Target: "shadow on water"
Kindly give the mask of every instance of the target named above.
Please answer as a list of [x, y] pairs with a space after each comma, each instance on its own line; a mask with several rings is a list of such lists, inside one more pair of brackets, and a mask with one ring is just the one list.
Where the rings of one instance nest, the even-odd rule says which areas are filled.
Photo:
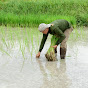
[[43, 64], [41, 61], [42, 60], [36, 59], [37, 63], [38, 62], [40, 70], [43, 76], [43, 83], [41, 87], [39, 88], [69, 88], [70, 84], [71, 86], [71, 81], [68, 77], [66, 73], [66, 64], [65, 60], [60, 60], [60, 62], [56, 61], [54, 62], [50, 62], [46, 61], [44, 65]]

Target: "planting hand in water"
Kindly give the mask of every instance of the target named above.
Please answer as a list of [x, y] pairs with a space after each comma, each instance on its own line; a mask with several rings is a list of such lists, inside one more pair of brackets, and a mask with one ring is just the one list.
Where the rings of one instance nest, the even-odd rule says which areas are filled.
[[50, 46], [54, 48], [54, 52], [57, 53], [57, 46], [59, 45], [54, 45], [56, 46]]
[[38, 55], [37, 53], [36, 58], [39, 58], [40, 56], [40, 52], [38, 52]]
[[53, 47], [55, 50], [57, 47], [57, 45], [53, 46], [50, 47]]
[[[44, 31], [40, 31], [44, 34], [43, 37], [45, 34], [46, 36], [49, 30], [47, 27]], [[38, 55], [37, 53], [36, 58], [39, 58], [40, 56], [40, 52], [38, 52]], [[42, 41], [43, 43], [43, 40]]]
[[54, 51], [57, 51], [57, 47], [60, 43], [60, 55], [61, 59], [64, 59], [65, 58], [67, 45], [66, 43], [69, 37], [69, 36], [73, 29], [71, 25], [68, 21], [61, 19], [62, 20], [58, 20], [51, 22], [53, 23], [48, 24], [42, 23], [40, 24], [38, 30], [39, 28], [39, 31], [43, 33], [43, 37], [40, 45], [39, 52], [36, 56], [37, 57], [41, 56], [40, 55], [40, 51], [41, 52], [43, 48], [49, 34], [52, 34], [53, 35], [51, 39], [51, 43], [50, 47], [45, 56], [46, 56], [46, 58], [50, 61], [56, 60], [55, 59], [55, 54], [56, 52]]

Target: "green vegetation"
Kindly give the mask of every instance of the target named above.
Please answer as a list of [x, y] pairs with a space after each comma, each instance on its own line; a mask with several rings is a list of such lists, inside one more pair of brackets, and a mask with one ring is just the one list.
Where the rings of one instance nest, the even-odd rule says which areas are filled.
[[23, 15], [16, 15], [9, 13], [4, 14], [6, 13], [3, 14], [2, 12], [0, 15], [0, 19], [2, 26], [3, 24], [6, 25], [10, 25], [14, 27], [15, 26], [22, 26], [20, 27], [26, 26], [24, 27], [28, 26], [32, 26], [31, 27], [39, 25], [41, 23], [50, 23], [55, 20], [60, 19], [65, 19], [69, 21], [73, 24], [76, 24], [76, 19], [74, 17], [70, 16], [71, 17], [67, 16], [53, 15], [41, 14], [41, 17], [39, 14], [35, 14]]
[[79, 27], [81, 28], [75, 28], [71, 34], [69, 38], [69, 42], [70, 41], [72, 40], [74, 43], [78, 41], [83, 41], [84, 43], [87, 39], [87, 35], [88, 33], [87, 28], [83, 27]]
[[58, 40], [59, 39], [55, 36], [52, 36], [51, 40], [51, 44], [50, 47], [45, 55], [48, 61], [56, 61], [57, 60], [55, 54], [54, 48], [51, 46], [54, 46]]
[[18, 47], [18, 49], [21, 53], [25, 61], [25, 59], [27, 59], [25, 55], [26, 54], [26, 50], [30, 55], [29, 59], [30, 58], [31, 58], [34, 51], [36, 54], [39, 48], [39, 44], [41, 40], [41, 36], [40, 38], [41, 35], [39, 31], [37, 30], [35, 29], [37, 28], [29, 28], [25, 27], [27, 28], [22, 28], [18, 27], [14, 28], [8, 26], [8, 27], [1, 26], [0, 29], [0, 50], [1, 52], [6, 54], [10, 56], [9, 54], [13, 49]]
[[[9, 56], [12, 57], [10, 53], [14, 50], [15, 53], [16, 52], [16, 48], [18, 52], [19, 51], [20, 51], [22, 56], [23, 56], [23, 59], [26, 60], [28, 58], [32, 58], [32, 56], [38, 52], [40, 43], [41, 42], [42, 34], [43, 33], [41, 33], [37, 30], [36, 29], [38, 28], [32, 28], [24, 27], [26, 28], [14, 27], [16, 28], [11, 27], [7, 26], [9, 27], [0, 26], [0, 50], [3, 54], [4, 53]], [[88, 32], [86, 29], [82, 28], [78, 29], [77, 27], [71, 34], [69, 38], [69, 42], [68, 40], [69, 43], [71, 40], [71, 44], [75, 44], [76, 41], [81, 40], [85, 42], [87, 40], [88, 40], [87, 38]], [[54, 50], [52, 46], [54, 46], [55, 43], [57, 40], [54, 35], [53, 38], [51, 40], [51, 45], [49, 49], [47, 52], [48, 57], [50, 54], [51, 51], [54, 52]], [[49, 58], [46, 59], [51, 60], [53, 60], [51, 59], [55, 60], [55, 54], [56, 53], [51, 53], [53, 55]], [[49, 40], [52, 36], [49, 35], [50, 38], [48, 38]], [[29, 55], [27, 58], [26, 55]], [[86, 32], [83, 31], [85, 30]], [[53, 42], [54, 40], [55, 42]], [[14, 52], [14, 56], [15, 54]]]
[[45, 23], [49, 23], [57, 19], [65, 19], [69, 21], [74, 25], [81, 25], [88, 26], [88, 0], [82, 0], [84, 1], [78, 0], [1, 0], [0, 3], [0, 24], [3, 25], [8, 25], [6, 24], [13, 26], [38, 26], [39, 24], [44, 22]]

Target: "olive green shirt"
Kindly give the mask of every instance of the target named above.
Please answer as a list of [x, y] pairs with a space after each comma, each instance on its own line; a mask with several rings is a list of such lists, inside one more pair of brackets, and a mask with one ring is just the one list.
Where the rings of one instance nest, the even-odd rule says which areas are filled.
[[59, 20], [56, 20], [49, 24], [53, 24], [49, 29], [49, 30], [47, 34], [43, 34], [43, 36], [40, 46], [39, 51], [41, 52], [43, 48], [49, 33], [58, 37], [59, 39], [60, 37], [59, 41], [57, 41], [56, 45], [60, 44], [65, 38], [64, 31], [69, 28], [71, 27], [70, 23], [67, 21], [63, 19]]

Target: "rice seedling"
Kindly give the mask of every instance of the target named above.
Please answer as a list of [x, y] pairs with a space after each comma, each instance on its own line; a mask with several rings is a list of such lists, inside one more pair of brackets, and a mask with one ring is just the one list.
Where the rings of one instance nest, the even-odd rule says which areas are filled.
[[35, 29], [34, 27], [34, 33], [33, 31], [34, 37], [33, 35], [34, 40], [33, 38], [34, 44], [34, 50], [36, 54], [38, 51], [41, 38], [41, 34], [36, 27]]
[[7, 27], [10, 35], [7, 36], [10, 37], [10, 43], [12, 49], [14, 46], [14, 41], [15, 41], [13, 29], [9, 27]]
[[55, 55], [55, 51], [53, 47], [52, 46], [56, 45], [57, 40], [58, 42], [58, 37], [54, 36], [53, 35], [51, 39], [51, 43], [50, 47], [45, 55], [48, 61], [53, 61], [57, 60]]
[[5, 32], [3, 28], [1, 27], [0, 31], [1, 29], [1, 35], [2, 33], [1, 39], [6, 48], [8, 48], [8, 47], [5, 37]]
[[0, 47], [0, 50], [1, 52], [6, 54], [7, 55], [11, 57], [9, 58], [12, 58], [10, 54]]
[[74, 28], [73, 31], [70, 36], [69, 40], [73, 40], [74, 42], [77, 41], [81, 41], [81, 40], [83, 41], [87, 40], [87, 33], [88, 33], [86, 29], [82, 27], [78, 27], [80, 28]]
[[[1, 52], [7, 55], [11, 58], [12, 58], [10, 54], [8, 53], [6, 49], [8, 47], [4, 38], [3, 38], [3, 42], [1, 42], [2, 39], [0, 39], [0, 50]], [[6, 46], [6, 48], [3, 48], [4, 47]], [[4, 44], [5, 46], [2, 45]], [[7, 45], [5, 45], [5, 44], [6, 44]]]
[[20, 48], [22, 55], [25, 61], [26, 58], [25, 57], [25, 46], [21, 44], [20, 43]]
[[26, 43], [25, 42], [27, 49], [30, 54], [31, 50], [30, 52], [31, 47], [30, 49], [31, 44], [29, 43], [31, 43], [30, 38], [31, 34], [30, 36], [30, 29], [26, 27], [26, 35], [25, 33], [26, 37], [25, 39], [27, 40], [25, 41]]

